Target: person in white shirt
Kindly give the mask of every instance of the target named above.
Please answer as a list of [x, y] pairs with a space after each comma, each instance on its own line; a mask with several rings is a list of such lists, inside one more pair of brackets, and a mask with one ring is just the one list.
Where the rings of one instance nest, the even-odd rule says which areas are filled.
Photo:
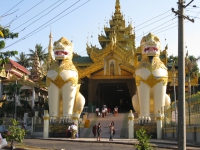
[[70, 128], [71, 128], [71, 134], [72, 132], [71, 138], [74, 139], [76, 138], [77, 131], [77, 127], [75, 123], [73, 122]]

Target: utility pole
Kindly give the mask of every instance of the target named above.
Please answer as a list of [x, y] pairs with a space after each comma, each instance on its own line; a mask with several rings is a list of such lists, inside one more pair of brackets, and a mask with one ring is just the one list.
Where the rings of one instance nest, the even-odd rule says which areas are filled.
[[189, 4], [193, 2], [195, 0], [191, 0], [187, 5], [184, 5], [184, 0], [178, 0], [178, 11], [174, 11], [174, 8], [172, 8], [172, 12], [174, 12], [177, 16], [178, 14], [178, 149], [181, 150], [186, 150], [186, 129], [185, 110], [185, 63], [184, 52], [185, 54], [184, 45], [184, 19], [187, 19], [191, 21], [192, 22], [194, 22], [194, 20], [186, 16], [184, 16], [184, 8], [186, 8]]
[[16, 81], [15, 93], [15, 97], [14, 108], [15, 106], [14, 111], [15, 111], [14, 116], [15, 121], [17, 118], [16, 104], [17, 98], [17, 79]]

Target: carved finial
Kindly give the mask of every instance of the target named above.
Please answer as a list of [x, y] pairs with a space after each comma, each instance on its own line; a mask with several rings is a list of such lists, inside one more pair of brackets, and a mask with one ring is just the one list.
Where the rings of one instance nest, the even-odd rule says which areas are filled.
[[132, 110], [130, 110], [130, 113], [132, 113]]
[[162, 111], [158, 110], [158, 114], [159, 113]]
[[116, 0], [115, 11], [115, 13], [120, 12], [120, 1], [118, 0]]

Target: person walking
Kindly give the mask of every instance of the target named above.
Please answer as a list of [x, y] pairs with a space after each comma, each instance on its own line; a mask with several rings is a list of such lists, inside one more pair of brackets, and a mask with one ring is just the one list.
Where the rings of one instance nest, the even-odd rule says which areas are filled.
[[114, 109], [114, 113], [113, 111], [115, 117], [116, 116], [118, 115], [118, 108], [117, 105]]
[[112, 121], [109, 125], [109, 127], [113, 124], [114, 126], [114, 121]]
[[97, 128], [96, 124], [95, 124], [92, 129], [92, 130], [94, 137], [96, 137], [97, 129]]
[[70, 128], [71, 128], [72, 132], [71, 137], [71, 139], [75, 139], [76, 137], [77, 131], [77, 127], [75, 123], [73, 122]]
[[101, 125], [102, 124], [98, 123], [97, 130], [97, 141], [100, 141], [101, 133], [102, 130]]
[[105, 116], [105, 110], [106, 109], [102, 108], [102, 118], [106, 117]]
[[110, 129], [110, 139], [108, 140], [113, 141], [113, 137], [115, 133], [115, 128], [113, 123], [111, 123], [110, 127], [109, 125]]

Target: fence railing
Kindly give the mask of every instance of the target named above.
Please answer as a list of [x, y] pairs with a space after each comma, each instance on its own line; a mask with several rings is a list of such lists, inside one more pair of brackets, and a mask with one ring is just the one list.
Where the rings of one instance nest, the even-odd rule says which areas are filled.
[[[200, 125], [200, 92], [198, 92], [198, 93], [186, 98], [185, 107], [186, 125]], [[164, 109], [164, 116], [165, 114], [164, 121], [164, 127], [169, 127], [176, 126], [178, 122], [178, 102], [173, 102], [170, 107]]]

